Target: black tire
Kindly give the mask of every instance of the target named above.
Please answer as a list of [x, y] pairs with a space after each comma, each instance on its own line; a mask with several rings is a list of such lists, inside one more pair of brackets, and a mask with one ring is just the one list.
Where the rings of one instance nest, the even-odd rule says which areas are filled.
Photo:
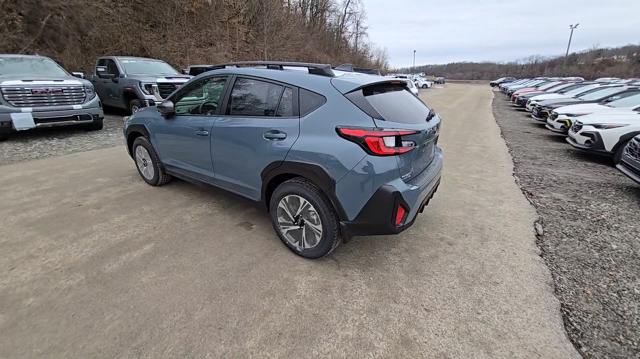
[[129, 114], [133, 114], [139, 110], [140, 109], [144, 107], [143, 102], [137, 99], [134, 99], [129, 102], [129, 104], [128, 108]]
[[3, 141], [7, 140], [9, 136], [8, 134], [0, 134], [0, 142]]
[[[147, 138], [140, 136], [134, 140], [131, 151], [133, 159], [139, 174], [146, 183], [153, 186], [162, 186], [171, 180], [171, 176], [165, 173], [158, 156], [152, 145]], [[153, 175], [148, 178], [144, 175], [137, 161], [136, 154], [136, 149], [142, 145], [149, 155], [152, 162], [149, 164], [147, 160], [147, 165], [153, 166]]]
[[613, 157], [613, 161], [616, 165], [621, 162], [624, 151], [631, 139], [629, 139], [619, 144], [619, 145]]
[[90, 124], [86, 125], [85, 128], [88, 131], [95, 131], [102, 130], [103, 128], [103, 119], [97, 119], [99, 120], [95, 120]]
[[[305, 258], [314, 259], [329, 255], [337, 248], [341, 241], [338, 219], [334, 209], [330, 202], [322, 192], [312, 183], [302, 178], [294, 178], [279, 185], [272, 194], [269, 205], [270, 214], [273, 227], [282, 242], [292, 251], [296, 254]], [[322, 234], [316, 244], [311, 248], [300, 248], [289, 242], [283, 233], [278, 223], [278, 206], [281, 200], [287, 195], [293, 195], [301, 197], [307, 201], [316, 211], [321, 223], [322, 230]], [[300, 225], [303, 232], [308, 230], [304, 223]]]
[[422, 87], [422, 89], [426, 89], [429, 87], [425, 84], [423, 84]]

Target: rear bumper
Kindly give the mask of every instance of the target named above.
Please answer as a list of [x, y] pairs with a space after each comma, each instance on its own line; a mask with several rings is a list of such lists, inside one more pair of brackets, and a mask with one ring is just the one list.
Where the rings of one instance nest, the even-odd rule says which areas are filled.
[[[397, 234], [412, 226], [416, 219], [418, 214], [422, 213], [437, 190], [440, 184], [443, 161], [442, 153], [438, 151], [431, 164], [420, 177], [419, 181], [413, 182], [409, 185], [397, 185], [392, 182], [380, 187], [367, 202], [353, 221], [344, 221], [340, 223], [343, 236], [348, 238], [353, 236]], [[396, 226], [395, 221], [396, 211], [401, 204], [408, 213], [400, 226]]]

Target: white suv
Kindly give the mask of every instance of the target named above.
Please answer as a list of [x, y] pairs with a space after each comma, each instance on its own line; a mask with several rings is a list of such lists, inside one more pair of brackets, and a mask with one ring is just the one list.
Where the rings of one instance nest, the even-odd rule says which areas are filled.
[[636, 94], [631, 96], [625, 97], [605, 104], [599, 103], [578, 104], [560, 107], [552, 111], [548, 117], [546, 127], [553, 132], [563, 133], [567, 133], [572, 124], [576, 122], [579, 117], [595, 113], [600, 113], [607, 114], [621, 111], [624, 113], [630, 110], [640, 110], [640, 94]]
[[586, 115], [575, 122], [569, 130], [567, 140], [573, 147], [589, 152], [609, 155], [613, 155], [615, 164], [620, 161], [625, 145], [635, 136], [640, 134], [640, 112], [628, 110], [626, 111], [619, 111], [608, 111], [598, 112], [590, 115]]

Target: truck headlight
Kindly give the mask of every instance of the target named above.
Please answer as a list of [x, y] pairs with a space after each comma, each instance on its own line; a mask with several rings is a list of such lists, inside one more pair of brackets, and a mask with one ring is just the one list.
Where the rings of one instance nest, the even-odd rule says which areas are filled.
[[148, 95], [154, 95], [154, 93], [157, 88], [157, 84], [155, 83], [153, 83], [141, 82], [140, 85], [142, 92]]
[[86, 99], [89, 100], [93, 99], [96, 95], [96, 93], [94, 87], [91, 85], [85, 85], [84, 88]]

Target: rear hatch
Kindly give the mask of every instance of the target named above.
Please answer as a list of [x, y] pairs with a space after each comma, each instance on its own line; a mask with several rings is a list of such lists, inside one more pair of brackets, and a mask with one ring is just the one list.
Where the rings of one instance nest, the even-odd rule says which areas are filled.
[[441, 119], [416, 96], [411, 93], [404, 82], [396, 80], [388, 80], [362, 86], [348, 92], [344, 95], [362, 110], [373, 118], [375, 126], [380, 129], [393, 130], [393, 129], [414, 131], [414, 133], [402, 136], [401, 140], [410, 144], [414, 149], [406, 153], [396, 155], [401, 178], [408, 181], [422, 173], [430, 164], [434, 156], [439, 133]]

